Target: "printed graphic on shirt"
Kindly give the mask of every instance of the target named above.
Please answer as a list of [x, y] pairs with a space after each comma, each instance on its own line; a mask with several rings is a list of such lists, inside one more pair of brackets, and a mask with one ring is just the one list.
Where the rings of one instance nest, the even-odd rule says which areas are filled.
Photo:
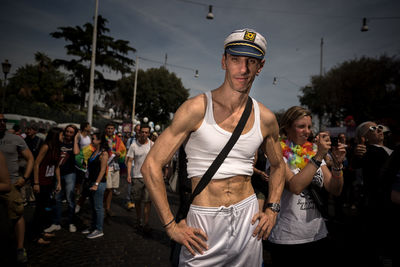
[[[310, 193], [308, 189], [307, 188], [300, 193], [301, 198], [299, 199], [298, 200], [297, 204], [301, 210], [316, 209], [315, 203], [313, 199], [310, 195]], [[311, 183], [318, 186], [318, 187], [322, 187], [323, 185], [323, 174], [321, 168], [319, 168], [314, 175], [314, 176]]]

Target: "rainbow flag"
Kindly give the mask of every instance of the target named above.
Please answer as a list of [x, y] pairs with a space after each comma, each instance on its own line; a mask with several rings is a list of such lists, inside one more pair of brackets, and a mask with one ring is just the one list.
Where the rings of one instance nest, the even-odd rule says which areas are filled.
[[80, 170], [86, 172], [87, 168], [88, 160], [92, 154], [96, 149], [95, 148], [92, 144], [89, 144], [81, 149], [79, 154], [75, 155], [75, 159], [76, 167]]

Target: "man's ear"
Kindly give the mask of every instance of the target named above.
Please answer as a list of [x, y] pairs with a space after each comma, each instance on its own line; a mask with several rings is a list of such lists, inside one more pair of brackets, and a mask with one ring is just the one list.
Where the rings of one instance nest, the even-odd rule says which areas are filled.
[[221, 66], [223, 70], [226, 70], [226, 54], [223, 54], [221, 61]]
[[261, 60], [259, 69], [257, 71], [256, 75], [258, 75], [261, 71], [264, 66], [265, 62], [265, 59]]

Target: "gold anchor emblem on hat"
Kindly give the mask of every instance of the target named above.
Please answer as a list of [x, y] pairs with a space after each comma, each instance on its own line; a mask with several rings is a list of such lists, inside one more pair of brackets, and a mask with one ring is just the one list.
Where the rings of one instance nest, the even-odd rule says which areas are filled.
[[254, 41], [256, 37], [256, 33], [252, 32], [246, 31], [244, 36], [244, 40], [246, 40], [254, 42]]

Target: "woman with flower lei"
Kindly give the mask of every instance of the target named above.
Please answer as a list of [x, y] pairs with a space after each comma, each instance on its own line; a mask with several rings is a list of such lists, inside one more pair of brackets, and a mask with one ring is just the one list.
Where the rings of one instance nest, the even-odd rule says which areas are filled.
[[320, 266], [328, 266], [325, 259], [333, 257], [326, 255], [329, 251], [326, 237], [328, 233], [324, 219], [316, 207], [314, 201], [311, 197], [307, 188], [311, 184], [324, 188], [330, 193], [336, 196], [340, 194], [343, 186], [342, 163], [345, 155], [345, 146], [341, 144], [333, 149], [332, 156], [335, 160], [331, 173], [323, 159], [331, 148], [331, 144], [328, 132], [321, 132], [315, 137], [314, 143], [308, 142], [312, 132], [311, 112], [303, 108], [295, 106], [287, 110], [280, 121], [281, 146], [286, 165], [285, 187], [281, 199], [281, 209], [275, 226], [272, 230], [269, 239], [271, 246], [271, 258], [274, 266]]

